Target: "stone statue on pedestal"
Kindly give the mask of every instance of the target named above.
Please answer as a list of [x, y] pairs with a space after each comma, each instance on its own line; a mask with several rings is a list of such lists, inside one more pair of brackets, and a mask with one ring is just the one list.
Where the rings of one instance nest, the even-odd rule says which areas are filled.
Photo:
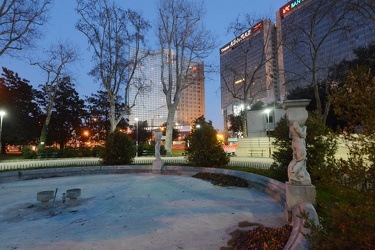
[[154, 131], [155, 141], [155, 155], [156, 159], [161, 159], [160, 150], [160, 145], [162, 136], [162, 132], [158, 131]]
[[293, 152], [293, 156], [291, 161], [288, 166], [288, 175], [289, 183], [295, 185], [311, 185], [311, 181], [310, 176], [306, 169], [306, 141], [305, 143], [307, 127], [306, 128], [305, 123], [308, 117], [308, 114], [305, 107], [307, 106], [310, 101], [308, 100], [293, 100], [291, 101], [285, 101], [282, 105], [286, 111], [286, 115], [289, 125], [289, 134], [292, 140], [291, 145]]
[[316, 204], [316, 189], [311, 183], [310, 176], [306, 169], [306, 161], [307, 157], [306, 148], [306, 142], [307, 128], [305, 125], [308, 115], [306, 108], [310, 101], [306, 99], [300, 100], [287, 100], [282, 103], [282, 107], [286, 110], [286, 116], [289, 126], [289, 134], [292, 140], [291, 145], [293, 152], [293, 157], [288, 166], [288, 182], [285, 183], [286, 198], [285, 207], [285, 217], [289, 223], [292, 223], [293, 218], [292, 211], [296, 206], [307, 203]]
[[310, 176], [306, 169], [306, 144], [305, 140], [307, 127], [305, 126], [301, 127], [295, 120], [289, 125], [289, 132], [292, 139], [292, 143], [293, 157], [288, 167], [288, 175], [290, 184], [310, 185], [311, 181]]

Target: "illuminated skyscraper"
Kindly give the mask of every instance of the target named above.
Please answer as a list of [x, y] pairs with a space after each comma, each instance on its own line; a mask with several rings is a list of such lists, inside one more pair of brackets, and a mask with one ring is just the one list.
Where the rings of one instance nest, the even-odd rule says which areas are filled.
[[278, 40], [283, 43], [279, 50], [279, 83], [283, 95], [298, 86], [303, 87], [312, 83], [313, 76], [312, 71], [316, 72], [316, 78], [318, 82], [324, 80], [327, 76], [329, 67], [345, 59], [349, 60], [353, 59], [353, 49], [375, 42], [375, 26], [373, 21], [367, 20], [361, 15], [345, 5], [345, 1], [302, 0], [291, 1], [280, 8], [276, 15]]
[[[226, 121], [226, 116], [232, 114], [238, 115], [241, 110], [251, 110], [251, 105], [261, 101], [266, 104], [280, 100], [277, 78], [277, 45], [275, 24], [268, 20], [262, 20], [242, 34], [231, 41], [220, 49], [220, 63], [221, 85], [221, 105]], [[242, 100], [248, 100], [247, 104]]]
[[[224, 46], [220, 50], [221, 93], [222, 108], [226, 109], [230, 106], [239, 104], [240, 99], [244, 99], [243, 88], [247, 85], [251, 85], [247, 98], [253, 103], [261, 101], [267, 104], [279, 99], [277, 82], [276, 52], [276, 32], [275, 25], [269, 20], [263, 20]], [[233, 97], [233, 93], [237, 94], [238, 98]], [[252, 83], [243, 82], [253, 80]]]
[[[149, 126], [154, 127], [160, 126], [166, 122], [168, 113], [165, 94], [163, 92], [161, 81], [161, 58], [160, 51], [149, 51], [144, 50], [140, 52], [143, 55], [150, 52], [150, 55], [146, 58], [141, 66], [135, 71], [129, 94], [129, 105], [135, 104], [131, 111], [129, 118], [130, 123], [134, 123], [135, 118], [137, 118], [141, 121], [147, 121]], [[185, 126], [190, 125], [193, 120], [198, 117], [205, 114], [204, 101], [204, 63], [196, 63], [189, 68], [189, 87], [183, 90], [178, 108], [174, 119], [176, 126]], [[140, 83], [144, 88], [142, 92], [138, 93], [138, 87]], [[134, 49], [131, 49], [131, 53], [135, 53]]]

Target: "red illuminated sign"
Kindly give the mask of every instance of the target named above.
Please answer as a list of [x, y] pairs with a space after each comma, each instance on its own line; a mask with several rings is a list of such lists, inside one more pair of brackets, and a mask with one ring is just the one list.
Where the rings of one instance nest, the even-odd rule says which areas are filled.
[[306, 0], [293, 0], [295, 1], [291, 1], [282, 7], [281, 7], [279, 12], [280, 12], [281, 19], [282, 18], [288, 13], [305, 1]]
[[261, 29], [263, 24], [263, 21], [260, 22], [254, 26], [253, 27], [253, 32], [255, 32]]

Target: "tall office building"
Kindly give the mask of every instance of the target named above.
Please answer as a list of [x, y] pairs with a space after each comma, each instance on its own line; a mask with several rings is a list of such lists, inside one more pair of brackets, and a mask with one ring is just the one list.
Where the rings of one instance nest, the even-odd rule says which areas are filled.
[[[231, 41], [220, 49], [220, 63], [221, 85], [221, 106], [225, 117], [231, 114], [238, 114], [240, 110], [251, 110], [251, 104], [261, 101], [264, 103], [272, 103], [279, 100], [279, 89], [277, 79], [277, 45], [275, 24], [268, 20], [262, 20], [242, 34]], [[246, 104], [241, 101], [247, 99], [250, 103]]]
[[317, 81], [324, 80], [327, 76], [329, 67], [345, 59], [350, 61], [353, 57], [353, 49], [363, 46], [375, 41], [375, 26], [373, 21], [365, 20], [362, 15], [345, 6], [344, 1], [302, 0], [291, 1], [280, 8], [276, 15], [276, 19], [278, 39], [284, 45], [279, 48], [278, 58], [279, 72], [279, 84], [281, 88], [282, 95], [286, 95], [289, 91], [299, 86], [303, 87], [312, 83], [313, 76], [311, 72], [315, 72]]
[[202, 62], [191, 65], [189, 70], [188, 77], [189, 85], [182, 93], [176, 116], [178, 124], [184, 126], [192, 124], [195, 119], [205, 114], [205, 97], [204, 86], [204, 63]]
[[[131, 84], [128, 99], [130, 105], [134, 105], [131, 110], [131, 114], [129, 116], [129, 120], [130, 124], [134, 123], [136, 118], [140, 121], [147, 121], [149, 126], [161, 126], [166, 120], [168, 112], [166, 105], [165, 95], [162, 90], [162, 85], [160, 80], [161, 72], [161, 65], [160, 52], [153, 51], [134, 72], [133, 80]], [[140, 84], [144, 86], [143, 92], [139, 92], [138, 87]], [[131, 57], [135, 54], [135, 49], [131, 47], [130, 51]], [[140, 53], [143, 56], [151, 51], [141, 50]]]
[[[154, 127], [160, 126], [166, 122], [168, 113], [165, 94], [163, 93], [161, 81], [161, 58], [160, 51], [151, 51], [141, 50], [141, 57], [147, 53], [151, 54], [143, 61], [141, 66], [137, 68], [134, 74], [129, 93], [129, 104], [136, 104], [131, 110], [129, 117], [130, 123], [134, 123], [136, 118], [140, 121], [147, 121], [149, 126]], [[188, 88], [183, 89], [179, 105], [177, 109], [174, 121], [177, 126], [189, 126], [192, 120], [204, 114], [204, 63], [195, 63], [190, 67], [188, 76], [189, 82]], [[137, 85], [142, 84], [144, 88], [143, 92], [138, 92]], [[131, 48], [131, 56], [135, 53], [135, 49]]]

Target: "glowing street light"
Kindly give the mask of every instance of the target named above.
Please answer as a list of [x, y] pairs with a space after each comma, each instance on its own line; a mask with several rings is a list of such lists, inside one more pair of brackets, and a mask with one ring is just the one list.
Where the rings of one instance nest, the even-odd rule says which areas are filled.
[[3, 121], [3, 117], [6, 113], [4, 111], [0, 111], [0, 155], [2, 152], [2, 137], [1, 139], [2, 131]]

